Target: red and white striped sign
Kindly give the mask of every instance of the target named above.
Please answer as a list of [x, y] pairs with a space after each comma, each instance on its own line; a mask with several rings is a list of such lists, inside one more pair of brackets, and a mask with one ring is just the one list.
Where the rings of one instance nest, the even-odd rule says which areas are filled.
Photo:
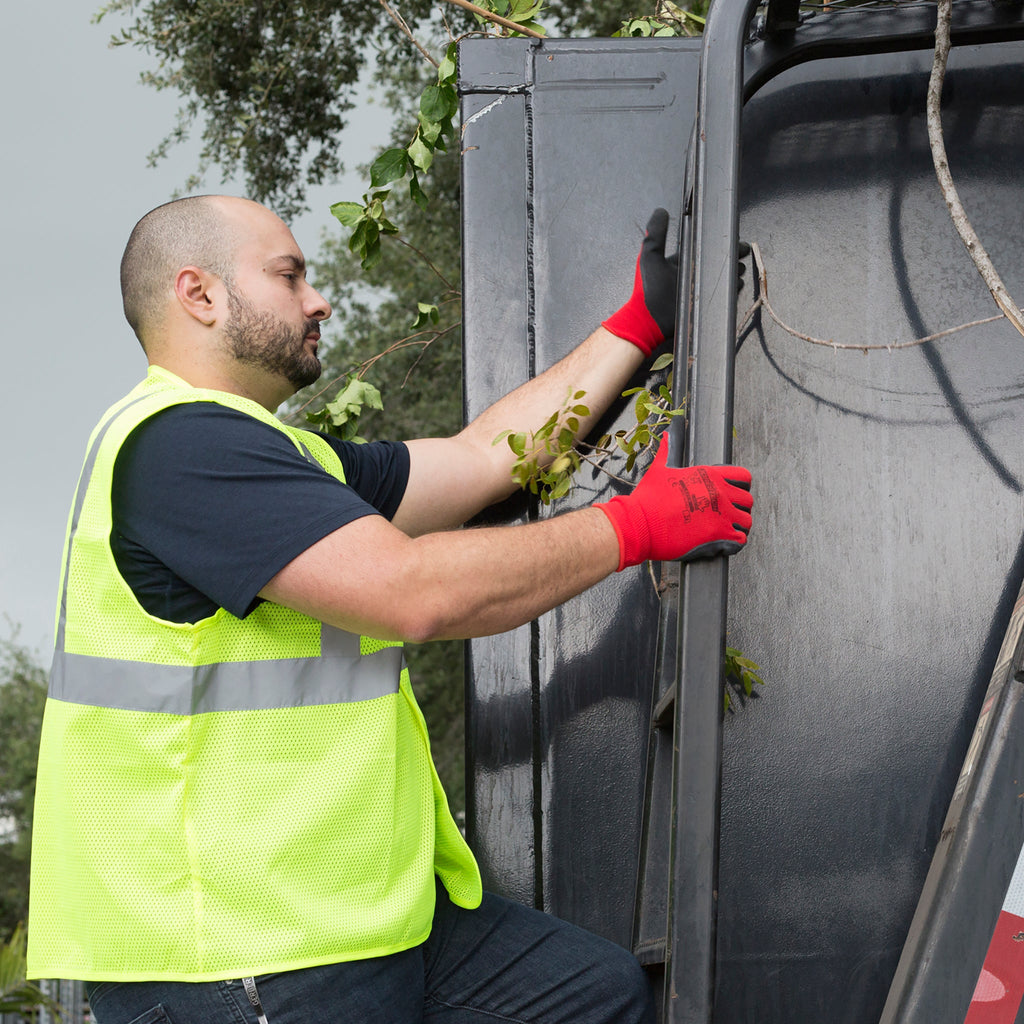
[[964, 1024], [1014, 1024], [1024, 993], [1024, 849], [1022, 849], [1007, 891]]

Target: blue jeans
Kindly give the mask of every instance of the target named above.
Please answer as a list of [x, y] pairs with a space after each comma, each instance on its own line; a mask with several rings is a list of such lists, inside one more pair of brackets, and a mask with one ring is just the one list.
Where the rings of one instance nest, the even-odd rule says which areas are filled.
[[[655, 1018], [651, 991], [646, 976], [632, 955], [614, 943], [540, 912], [486, 892], [480, 909], [468, 911], [453, 905], [439, 883], [432, 933], [423, 945], [393, 955], [255, 977], [256, 990], [267, 1024], [585, 1024], [653, 1024]], [[87, 990], [94, 1019], [100, 1024], [256, 1024], [261, 1020], [241, 980], [224, 982], [178, 983], [173, 982], [89, 983]]]

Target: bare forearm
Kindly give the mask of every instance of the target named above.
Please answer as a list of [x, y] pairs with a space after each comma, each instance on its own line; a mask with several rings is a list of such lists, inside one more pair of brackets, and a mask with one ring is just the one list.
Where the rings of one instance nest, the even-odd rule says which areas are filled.
[[[504, 431], [536, 432], [552, 414], [564, 406], [569, 394], [581, 391], [586, 395], [579, 401], [589, 409], [587, 416], [581, 416], [577, 437], [585, 437], [608, 408], [619, 397], [626, 384], [641, 366], [645, 356], [636, 346], [599, 328], [574, 350], [551, 367], [495, 403], [476, 418], [459, 434], [459, 438], [483, 448], [489, 447], [496, 436]], [[513, 459], [507, 446], [498, 446], [497, 455], [510, 469]]]
[[[345, 539], [327, 537], [287, 566], [261, 592], [266, 599], [302, 611], [331, 625], [383, 639], [419, 641], [492, 635], [522, 625], [598, 582], [617, 568], [620, 546], [605, 514], [592, 507], [531, 525], [428, 534], [411, 540], [373, 517], [344, 526]], [[352, 544], [374, 551], [374, 558], [352, 559]]]
[[493, 442], [503, 431], [534, 433], [565, 404], [569, 392], [586, 392], [579, 404], [587, 406], [588, 414], [581, 417], [576, 436], [585, 438], [600, 417], [616, 399], [646, 358], [636, 346], [600, 328], [565, 358], [490, 407], [455, 437], [444, 439], [424, 439], [408, 442], [411, 458], [410, 477], [405, 497], [393, 521], [402, 531], [414, 536], [458, 526], [490, 505], [510, 495], [516, 488], [511, 474], [516, 456], [507, 444]]

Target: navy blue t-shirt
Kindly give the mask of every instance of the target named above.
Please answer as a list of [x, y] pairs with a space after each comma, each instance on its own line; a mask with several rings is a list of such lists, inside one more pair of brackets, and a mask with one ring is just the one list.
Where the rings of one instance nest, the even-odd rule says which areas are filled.
[[260, 603], [258, 592], [280, 569], [327, 534], [362, 516], [378, 514], [393, 518], [408, 483], [409, 455], [405, 444], [386, 442], [359, 444], [326, 438], [340, 457], [347, 480], [344, 484], [302, 455], [284, 433], [252, 417], [211, 401], [173, 406], [145, 420], [126, 440], [118, 453], [113, 476], [111, 545], [118, 568], [144, 608], [152, 615], [174, 622], [196, 622], [222, 607], [242, 618]]

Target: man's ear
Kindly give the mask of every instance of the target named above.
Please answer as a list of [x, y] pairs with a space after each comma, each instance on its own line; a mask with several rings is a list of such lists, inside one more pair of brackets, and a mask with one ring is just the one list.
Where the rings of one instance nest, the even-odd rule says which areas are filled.
[[223, 282], [218, 276], [194, 266], [187, 266], [179, 269], [174, 282], [174, 289], [177, 300], [187, 313], [206, 326], [212, 326], [223, 314], [222, 305], [225, 299]]

